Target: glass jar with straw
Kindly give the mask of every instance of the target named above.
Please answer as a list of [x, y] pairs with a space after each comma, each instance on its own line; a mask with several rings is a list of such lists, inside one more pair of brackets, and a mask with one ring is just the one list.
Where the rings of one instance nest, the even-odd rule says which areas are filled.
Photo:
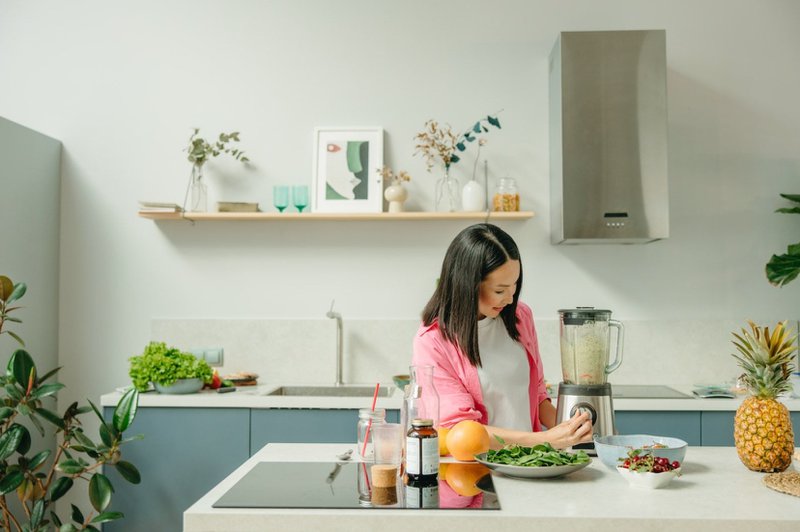
[[374, 450], [370, 433], [372, 424], [375, 423], [385, 423], [385, 409], [382, 408], [376, 409], [376, 403], [380, 387], [380, 383], [376, 383], [371, 408], [364, 408], [359, 410], [359, 420], [357, 426], [357, 443], [359, 452], [362, 458], [372, 459], [374, 456]]

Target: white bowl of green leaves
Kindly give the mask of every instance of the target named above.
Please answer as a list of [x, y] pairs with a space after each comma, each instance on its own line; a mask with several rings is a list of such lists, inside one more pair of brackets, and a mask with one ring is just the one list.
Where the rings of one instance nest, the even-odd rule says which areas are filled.
[[[475, 456], [476, 460], [487, 467], [506, 476], [521, 478], [550, 478], [564, 476], [575, 472], [591, 464], [591, 458], [583, 451], [572, 452], [555, 449], [549, 443], [545, 443], [531, 447], [514, 444], [506, 444], [500, 449], [488, 451]], [[497, 439], [504, 443], [501, 439]]]

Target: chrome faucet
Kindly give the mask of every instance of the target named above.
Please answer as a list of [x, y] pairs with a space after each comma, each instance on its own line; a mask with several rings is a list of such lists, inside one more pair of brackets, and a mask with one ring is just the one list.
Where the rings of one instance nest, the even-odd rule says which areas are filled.
[[336, 378], [335, 385], [340, 386], [344, 385], [342, 376], [343, 356], [343, 326], [341, 314], [333, 311], [335, 299], [333, 299], [331, 305], [330, 310], [326, 313], [326, 317], [332, 319], [336, 319], [337, 333], [336, 366]]

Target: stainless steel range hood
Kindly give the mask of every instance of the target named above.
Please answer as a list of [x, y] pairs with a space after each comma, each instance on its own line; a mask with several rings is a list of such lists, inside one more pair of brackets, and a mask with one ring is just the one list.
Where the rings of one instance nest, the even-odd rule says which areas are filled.
[[640, 31], [561, 32], [550, 55], [551, 226], [551, 243], [644, 243], [669, 237], [667, 153], [666, 51], [666, 39], [664, 30]]

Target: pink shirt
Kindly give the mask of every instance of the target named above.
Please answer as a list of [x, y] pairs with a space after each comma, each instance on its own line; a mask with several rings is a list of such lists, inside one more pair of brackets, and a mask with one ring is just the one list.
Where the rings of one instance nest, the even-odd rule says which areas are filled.
[[[434, 365], [433, 379], [440, 401], [440, 425], [449, 427], [462, 420], [475, 420], [487, 425], [488, 418], [477, 369], [467, 359], [454, 344], [446, 340], [440, 332], [437, 321], [429, 326], [421, 325], [414, 339], [412, 365]], [[538, 342], [531, 309], [522, 302], [518, 302], [516, 316], [520, 342], [525, 349], [529, 363], [530, 375], [528, 390], [530, 405], [531, 424], [533, 431], [541, 431], [541, 424], [539, 420], [539, 404], [548, 398], [546, 391], [541, 360], [538, 347]]]

